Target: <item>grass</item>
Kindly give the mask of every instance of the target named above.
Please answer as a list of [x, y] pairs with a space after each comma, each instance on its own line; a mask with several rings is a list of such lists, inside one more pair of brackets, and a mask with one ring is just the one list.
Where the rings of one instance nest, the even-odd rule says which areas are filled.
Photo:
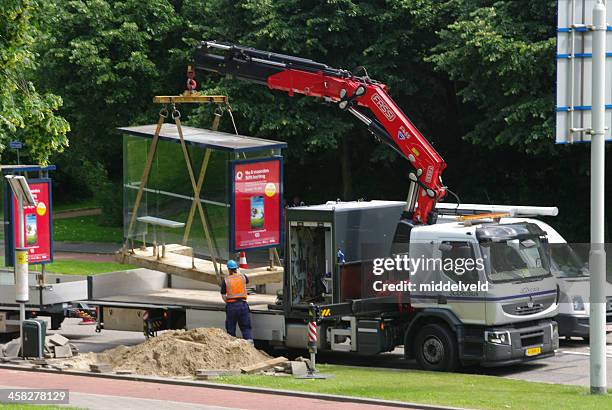
[[612, 409], [612, 397], [589, 395], [586, 388], [575, 386], [530, 382], [490, 376], [450, 373], [443, 373], [407, 370], [389, 370], [356, 368], [332, 365], [319, 365], [318, 370], [323, 373], [335, 375], [334, 379], [322, 380], [302, 380], [289, 377], [276, 377], [256, 375], [227, 376], [216, 380], [222, 383], [299, 391], [322, 393], [390, 400], [481, 409], [578, 409]]
[[0, 403], [0, 409], [15, 410], [46, 410], [75, 409], [75, 407], [55, 406], [48, 405], [44, 405], [22, 404], [24, 403], [16, 404]]
[[122, 243], [123, 235], [123, 227], [110, 227], [98, 225], [99, 216], [87, 216], [63, 219], [55, 219], [53, 223], [54, 237], [54, 241], [87, 242], [91, 242]]
[[[90, 275], [123, 270], [134, 269], [137, 267], [130, 265], [122, 264], [114, 262], [104, 262], [67, 259], [63, 260], [55, 260], [52, 264], [47, 264], [46, 269], [46, 273], [54, 273], [72, 275]], [[30, 271], [40, 271], [40, 265], [30, 265]]]

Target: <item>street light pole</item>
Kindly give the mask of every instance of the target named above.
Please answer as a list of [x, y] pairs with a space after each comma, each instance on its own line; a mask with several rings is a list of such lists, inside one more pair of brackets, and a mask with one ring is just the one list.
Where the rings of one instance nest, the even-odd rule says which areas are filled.
[[591, 152], [591, 213], [590, 220], [591, 240], [589, 257], [590, 279], [590, 389], [592, 394], [607, 394], [606, 359], [606, 301], [605, 297], [606, 281], [606, 254], [604, 245], [605, 163], [605, 85], [606, 33], [607, 29], [606, 16], [606, 5], [603, 0], [598, 0], [593, 9], [592, 92], [592, 129]]

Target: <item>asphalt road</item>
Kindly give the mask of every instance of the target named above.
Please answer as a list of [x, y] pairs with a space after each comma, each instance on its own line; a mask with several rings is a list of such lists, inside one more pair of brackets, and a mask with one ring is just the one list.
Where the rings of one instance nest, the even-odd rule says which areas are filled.
[[[485, 368], [477, 366], [462, 369], [464, 373], [483, 374], [522, 380], [589, 386], [589, 348], [588, 343], [577, 339], [572, 340], [561, 340], [561, 345], [555, 357], [540, 360], [520, 365], [495, 368]], [[95, 333], [95, 325], [79, 325], [79, 319], [66, 319], [59, 332], [69, 339], [83, 352], [93, 351], [98, 352], [120, 345], [131, 345], [139, 343], [145, 340], [141, 333], [104, 330], [100, 333]], [[358, 356], [345, 353], [320, 353], [317, 357], [317, 362], [346, 365], [403, 369], [417, 369], [416, 362], [403, 360], [403, 349], [399, 348], [392, 352], [372, 357]], [[612, 333], [608, 338], [608, 386], [612, 387]], [[306, 352], [284, 350], [277, 353], [290, 356], [306, 354]]]

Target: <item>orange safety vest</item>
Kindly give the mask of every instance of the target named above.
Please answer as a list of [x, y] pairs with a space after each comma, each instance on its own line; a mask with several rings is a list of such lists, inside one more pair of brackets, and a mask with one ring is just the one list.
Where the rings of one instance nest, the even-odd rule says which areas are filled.
[[234, 274], [236, 275], [231, 275], [225, 278], [226, 292], [226, 302], [234, 302], [238, 299], [247, 300], [246, 277], [242, 274]]

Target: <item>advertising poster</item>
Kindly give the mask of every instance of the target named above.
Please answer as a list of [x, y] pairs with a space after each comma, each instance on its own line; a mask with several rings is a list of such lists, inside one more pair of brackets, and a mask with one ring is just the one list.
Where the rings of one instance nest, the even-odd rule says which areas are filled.
[[[52, 262], [52, 233], [51, 210], [51, 185], [50, 180], [29, 180], [28, 185], [37, 204], [36, 206], [24, 206], [24, 220], [22, 224], [25, 234], [25, 247], [28, 248], [28, 260], [30, 264], [47, 263]], [[18, 213], [18, 204], [17, 199], [13, 193], [12, 198], [12, 227], [14, 234], [13, 238], [14, 244], [18, 244], [19, 240], [17, 224], [15, 223]]]
[[240, 251], [250, 249], [259, 249], [277, 246], [281, 245], [282, 171], [281, 158], [267, 158], [263, 159], [238, 161], [232, 162], [231, 171], [231, 191], [232, 215], [230, 229], [231, 245], [232, 251]]

